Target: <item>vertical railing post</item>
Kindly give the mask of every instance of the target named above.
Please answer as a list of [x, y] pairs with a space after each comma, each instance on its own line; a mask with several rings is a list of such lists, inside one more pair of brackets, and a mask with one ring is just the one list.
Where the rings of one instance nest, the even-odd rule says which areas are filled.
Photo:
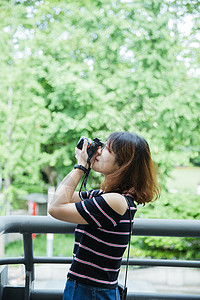
[[3, 291], [5, 286], [8, 285], [8, 266], [5, 266], [1, 267], [0, 265], [0, 299], [3, 299]]
[[4, 257], [5, 255], [5, 244], [4, 235], [0, 235], [0, 257]]
[[[47, 253], [47, 257], [52, 257], [53, 255], [53, 250], [54, 234], [52, 233], [47, 233], [47, 244], [46, 249]], [[48, 215], [48, 211], [49, 205], [53, 199], [55, 192], [55, 187], [51, 186], [50, 188], [49, 186], [48, 193], [48, 198], [47, 209], [47, 213]]]
[[33, 245], [32, 234], [23, 234], [23, 235], [24, 255], [26, 276], [25, 283], [25, 289], [24, 300], [30, 300], [31, 287], [32, 289], [33, 287], [34, 275], [34, 271], [33, 252]]

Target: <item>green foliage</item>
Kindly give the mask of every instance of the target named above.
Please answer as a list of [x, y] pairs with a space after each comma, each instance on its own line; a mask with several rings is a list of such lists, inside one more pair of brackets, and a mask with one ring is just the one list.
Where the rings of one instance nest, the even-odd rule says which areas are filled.
[[192, 158], [191, 157], [190, 162], [192, 162], [193, 165], [200, 167], [200, 152], [196, 152]]
[[[26, 194], [34, 192], [46, 192], [49, 185], [56, 186], [75, 164], [74, 149], [80, 136], [84, 135], [93, 138], [97, 136], [104, 140], [112, 131], [125, 130], [139, 133], [145, 137], [150, 145], [154, 161], [158, 164], [162, 185], [165, 187], [168, 174], [174, 165], [188, 165], [190, 158], [198, 157], [199, 149], [199, 99], [200, 93], [198, 76], [199, 72], [199, 10], [198, 1], [170, 1], [166, 0], [148, 1], [99, 1], [83, 0], [70, 2], [62, 0], [42, 1], [20, 0], [10, 1], [2, 0], [0, 4], [0, 67], [2, 71], [0, 75], [1, 88], [0, 93], [0, 124], [1, 128], [0, 145], [0, 171], [3, 179], [2, 190], [4, 197], [1, 207], [11, 202], [11, 207], [17, 208]], [[155, 204], [159, 217], [164, 217], [164, 211], [168, 208], [173, 218], [177, 217], [176, 208], [170, 201], [167, 207]], [[99, 175], [93, 174], [89, 183], [92, 187], [98, 187], [100, 180]], [[185, 211], [180, 211], [179, 218], [190, 217], [190, 207], [185, 217]], [[190, 31], [185, 29], [189, 18]], [[194, 201], [194, 210], [197, 211], [197, 201]], [[5, 210], [1, 209], [1, 215]]]
[[152, 237], [142, 238], [136, 237], [132, 237], [132, 242], [131, 257], [147, 257], [159, 259], [169, 259], [192, 260], [199, 260], [199, 243], [198, 239], [190, 238], [179, 238], [173, 237], [175, 238]]
[[139, 212], [139, 216], [145, 218], [148, 216], [149, 218], [164, 219], [169, 219], [167, 218], [176, 219], [199, 219], [200, 217], [200, 208], [199, 195], [193, 195], [190, 193], [168, 194], [170, 193], [163, 192], [160, 199], [144, 207], [140, 207], [138, 211]]

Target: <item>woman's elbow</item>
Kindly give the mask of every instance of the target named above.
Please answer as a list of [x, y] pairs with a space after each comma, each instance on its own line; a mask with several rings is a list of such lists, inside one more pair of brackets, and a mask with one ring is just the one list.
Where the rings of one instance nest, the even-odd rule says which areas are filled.
[[52, 216], [53, 217], [54, 217], [56, 209], [56, 202], [57, 198], [56, 200], [56, 194], [54, 194], [54, 196], [51, 202], [49, 203], [48, 208], [48, 214]]
[[49, 205], [48, 210], [48, 214], [52, 216], [53, 217], [54, 217], [55, 211], [55, 207], [53, 205]]

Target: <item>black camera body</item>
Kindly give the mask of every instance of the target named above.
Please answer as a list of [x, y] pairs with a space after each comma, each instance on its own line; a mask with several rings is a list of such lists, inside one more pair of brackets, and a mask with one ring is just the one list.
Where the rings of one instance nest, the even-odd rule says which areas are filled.
[[104, 143], [98, 138], [94, 138], [92, 142], [89, 141], [89, 139], [83, 136], [82, 136], [78, 142], [77, 144], [77, 148], [81, 150], [83, 146], [84, 140], [87, 140], [88, 143], [87, 150], [89, 161], [98, 149], [99, 147], [103, 147], [104, 145]]

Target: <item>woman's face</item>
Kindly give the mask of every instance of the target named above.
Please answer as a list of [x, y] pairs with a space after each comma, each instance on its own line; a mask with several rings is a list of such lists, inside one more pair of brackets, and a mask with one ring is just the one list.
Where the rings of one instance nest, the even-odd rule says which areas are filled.
[[108, 149], [107, 145], [105, 144], [104, 148], [97, 150], [97, 154], [96, 152], [95, 157], [93, 164], [92, 165], [92, 169], [97, 172], [101, 173], [106, 176], [112, 173], [118, 169], [119, 168], [117, 163], [115, 162], [116, 156], [114, 152], [112, 150]]

